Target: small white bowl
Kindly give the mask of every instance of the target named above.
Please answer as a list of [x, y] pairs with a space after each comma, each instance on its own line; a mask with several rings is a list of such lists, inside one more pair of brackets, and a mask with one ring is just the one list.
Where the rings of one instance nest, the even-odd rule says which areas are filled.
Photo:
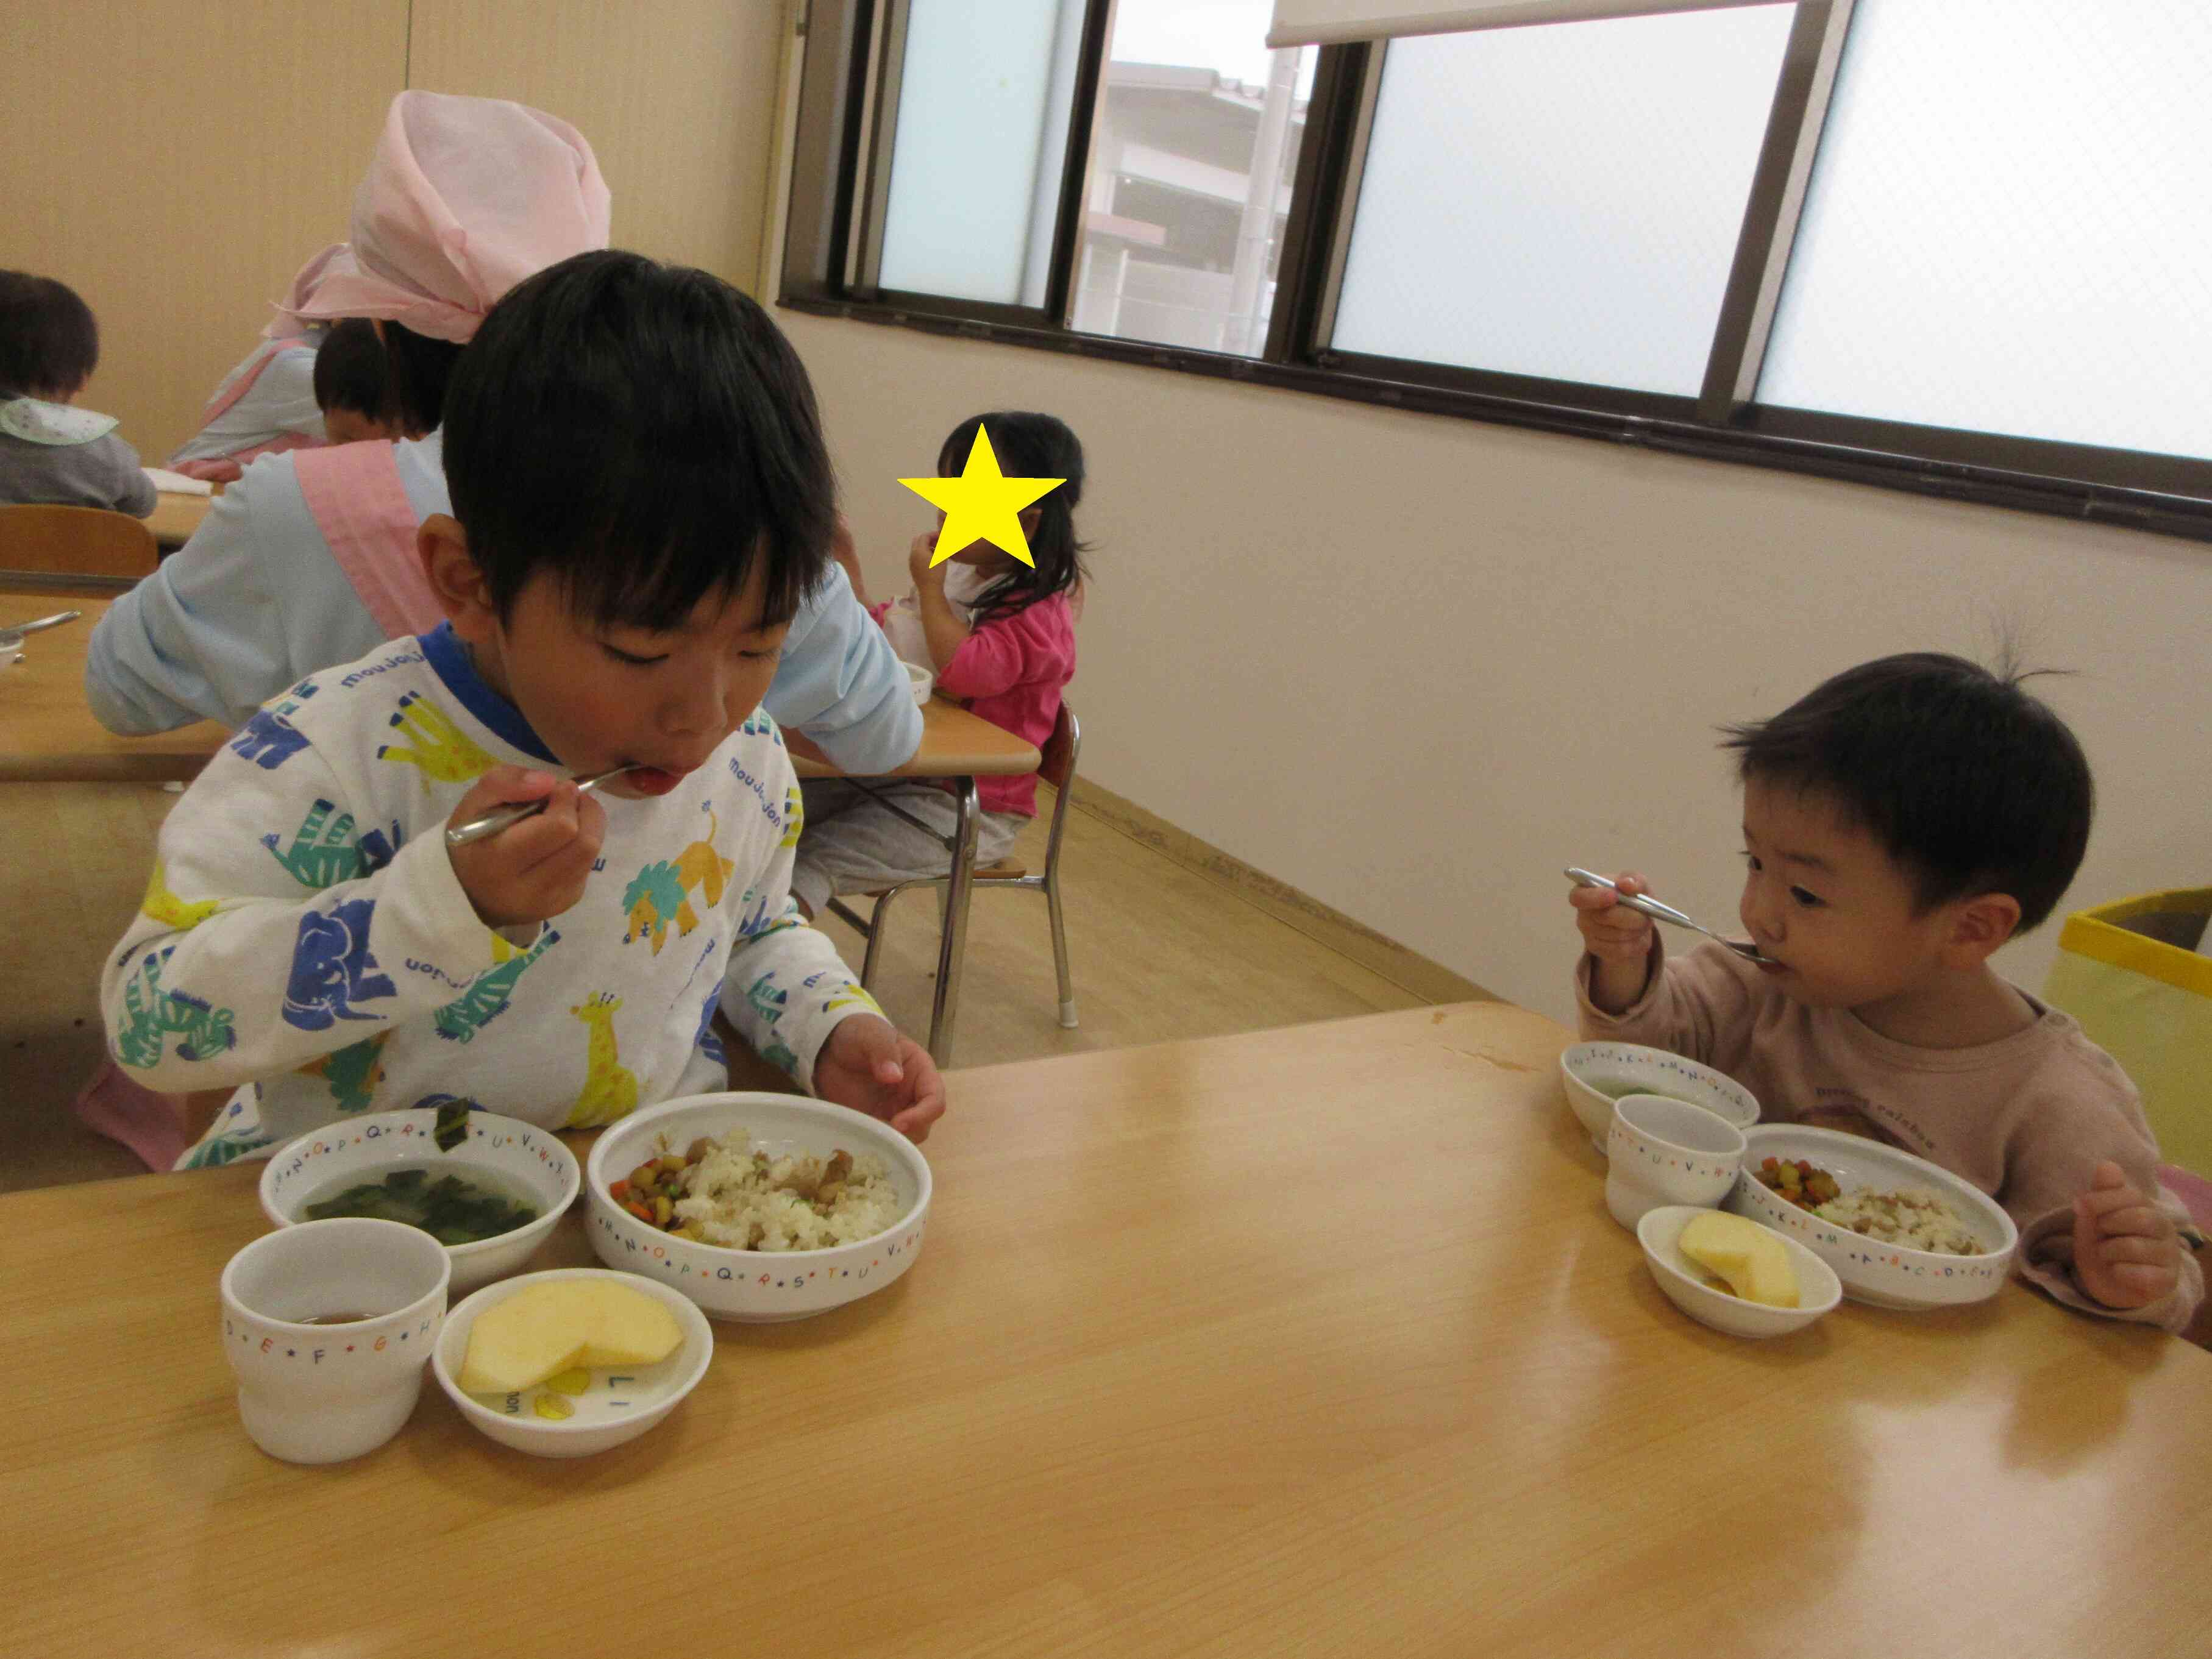
[[933, 672], [902, 659], [902, 664], [908, 676], [911, 693], [917, 706], [926, 705], [931, 696], [936, 678]]
[[[587, 1231], [595, 1251], [608, 1266], [656, 1279], [691, 1298], [711, 1317], [750, 1322], [784, 1322], [823, 1312], [884, 1288], [910, 1267], [923, 1240], [933, 1187], [929, 1167], [912, 1141], [876, 1118], [830, 1103], [775, 1093], [728, 1092], [680, 1098], [624, 1116], [606, 1130], [592, 1150], [587, 1164]], [[871, 1238], [825, 1249], [780, 1252], [740, 1250], [682, 1239], [639, 1220], [614, 1201], [608, 1188], [650, 1157], [680, 1154], [699, 1136], [723, 1137], [741, 1127], [750, 1134], [753, 1148], [775, 1155], [799, 1151], [825, 1157], [839, 1148], [881, 1158], [906, 1207], [893, 1225]]]
[[1680, 1254], [1680, 1237], [1692, 1218], [1711, 1212], [1702, 1206], [1669, 1206], [1648, 1211], [1638, 1223], [1637, 1235], [1653, 1279], [1669, 1300], [1696, 1321], [1730, 1335], [1759, 1340], [1802, 1329], [1835, 1308], [1842, 1298], [1842, 1284], [1833, 1269], [1813, 1251], [1785, 1234], [1778, 1237], [1797, 1274], [1801, 1305], [1790, 1310], [1754, 1303], [1709, 1286], [1703, 1270]]
[[1760, 1105], [1749, 1091], [1718, 1070], [1662, 1049], [1615, 1042], [1587, 1042], [1569, 1046], [1560, 1055], [1559, 1070], [1568, 1103], [1602, 1155], [1616, 1100], [1624, 1093], [1656, 1094], [1707, 1108], [1741, 1130], [1759, 1121]]
[[472, 1110], [468, 1116], [469, 1139], [449, 1153], [438, 1150], [434, 1139], [437, 1112], [428, 1108], [369, 1114], [342, 1119], [288, 1143], [267, 1162], [258, 1187], [264, 1213], [278, 1226], [292, 1226], [310, 1198], [341, 1180], [374, 1180], [395, 1167], [419, 1164], [437, 1173], [442, 1160], [489, 1169], [526, 1193], [540, 1211], [537, 1219], [512, 1231], [475, 1243], [445, 1247], [452, 1263], [451, 1292], [457, 1296], [519, 1270], [551, 1231], [580, 1191], [581, 1175], [574, 1156], [553, 1132], [498, 1115]]
[[[704, 1376], [715, 1350], [712, 1328], [693, 1303], [666, 1287], [638, 1275], [588, 1267], [549, 1270], [524, 1275], [477, 1291], [450, 1310], [432, 1354], [432, 1366], [440, 1385], [471, 1425], [496, 1442], [535, 1455], [561, 1459], [586, 1456], [635, 1438], [662, 1421]], [[568, 1396], [575, 1413], [564, 1420], [538, 1416], [534, 1401], [543, 1387], [501, 1396], [471, 1395], [460, 1389], [457, 1379], [465, 1358], [469, 1335], [476, 1318], [490, 1306], [532, 1285], [577, 1279], [612, 1279], [667, 1305], [683, 1331], [683, 1343], [665, 1359], [629, 1373], [593, 1370], [590, 1387], [581, 1395]]]
[[[1978, 1189], [1939, 1166], [1881, 1142], [1832, 1130], [1777, 1123], [1747, 1130], [1742, 1170], [1723, 1207], [1753, 1219], [1811, 1249], [1832, 1267], [1850, 1300], [1906, 1311], [1975, 1303], [1995, 1296], [2007, 1279], [2018, 1243], [2017, 1228], [2002, 1207]], [[1966, 1256], [1922, 1251], [1885, 1243], [1813, 1215], [1765, 1186], [1753, 1172], [1767, 1156], [1806, 1160], [1835, 1176], [1845, 1194], [1869, 1188], [1881, 1191], [1914, 1186], [1935, 1190], [1989, 1248], [1984, 1254]]]

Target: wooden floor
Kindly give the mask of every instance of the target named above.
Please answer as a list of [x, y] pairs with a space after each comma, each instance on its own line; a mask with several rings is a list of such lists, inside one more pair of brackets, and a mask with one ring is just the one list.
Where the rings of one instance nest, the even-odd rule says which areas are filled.
[[[963, 1068], [1079, 1051], [1271, 1028], [1418, 1006], [1430, 1000], [1331, 947], [1325, 929], [1279, 919], [1209, 875], [1084, 811], [1079, 789], [1062, 857], [1079, 1028], [1060, 1029], [1045, 904], [1037, 896], [979, 890], [972, 913], [953, 1065]], [[100, 1055], [96, 987], [101, 956], [123, 933], [143, 893], [157, 829], [174, 796], [150, 785], [8, 785], [0, 795], [0, 1191], [120, 1176], [143, 1169], [134, 1155], [78, 1126], [68, 1105]], [[919, 1037], [926, 1035], [932, 994], [936, 918], [932, 897], [918, 892], [901, 900], [875, 989], [890, 1016]], [[1041, 813], [1014, 854], [1041, 871], [1051, 790], [1040, 789]], [[858, 936], [833, 919], [826, 926], [855, 967], [862, 957]]]

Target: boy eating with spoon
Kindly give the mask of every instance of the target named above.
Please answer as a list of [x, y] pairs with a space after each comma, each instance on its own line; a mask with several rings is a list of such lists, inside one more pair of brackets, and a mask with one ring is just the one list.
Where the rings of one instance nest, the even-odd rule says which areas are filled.
[[[788, 897], [800, 794], [778, 730], [758, 709], [787, 624], [827, 564], [835, 494], [810, 384], [790, 346], [759, 307], [718, 279], [621, 252], [588, 252], [552, 266], [502, 299], [456, 366], [448, 394], [445, 459], [455, 512], [424, 521], [418, 550], [449, 621], [301, 682], [258, 712], [180, 799], [163, 829], [146, 907], [107, 963], [101, 992], [111, 1048], [143, 1083], [165, 1091], [239, 1085], [186, 1166], [252, 1155], [351, 1113], [439, 1103], [452, 1096], [545, 1127], [594, 1126], [660, 1099], [726, 1086], [724, 1057], [709, 1021], [720, 1006], [758, 1051], [824, 1097], [882, 1116], [918, 1140], [945, 1108], [942, 1084], [925, 1052], [896, 1032]], [[518, 805], [537, 811], [457, 846], [444, 831]], [[588, 795], [576, 779], [622, 769]]]
[[[1955, 657], [1915, 653], [1868, 663], [1832, 678], [1773, 719], [1729, 729], [1742, 786], [1747, 875], [1740, 915], [1763, 963], [1710, 942], [1670, 962], [1652, 923], [1601, 885], [1570, 892], [1586, 949], [1577, 971], [1583, 1034], [1662, 1047], [1725, 1071], [1756, 1095], [1766, 1121], [1807, 1122], [1882, 1139], [1958, 1174], [2003, 1204], [2019, 1228], [2021, 1274], [2069, 1306], [2181, 1331], [2203, 1297], [2203, 1276], [2177, 1230], [2183, 1211], [2157, 1184], [2158, 1149], [2125, 1073], [2065, 1015], [2037, 1001], [1996, 974], [1987, 960], [2002, 944], [2049, 916], [2071, 881], [2086, 848], [2094, 805], [2090, 769], [2076, 739], [2055, 714], [2017, 684]], [[1642, 878], [1624, 872], [1620, 891], [1644, 892]]]

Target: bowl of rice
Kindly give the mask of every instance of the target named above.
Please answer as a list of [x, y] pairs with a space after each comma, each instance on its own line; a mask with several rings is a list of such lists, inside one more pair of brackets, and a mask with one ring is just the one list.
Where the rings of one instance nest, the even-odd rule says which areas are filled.
[[881, 1289], [908, 1271], [922, 1242], [933, 1187], [928, 1165], [912, 1142], [878, 1120], [832, 1103], [779, 1093], [730, 1092], [684, 1097], [637, 1112], [610, 1127], [592, 1148], [586, 1166], [587, 1231], [596, 1253], [609, 1267], [652, 1278], [684, 1294], [712, 1318], [750, 1322], [787, 1321], [820, 1314]]
[[[1723, 1207], [1769, 1226], [1811, 1249], [1835, 1270], [1847, 1298], [1875, 1306], [1914, 1310], [1978, 1302], [1995, 1296], [2008, 1275], [2019, 1238], [2014, 1222], [1995, 1200], [1948, 1170], [1883, 1143], [1833, 1130], [1776, 1123], [1747, 1128], [1741, 1170]], [[1770, 1157], [1780, 1162], [1803, 1161], [1832, 1176], [1840, 1192], [1808, 1209], [1765, 1184], [1757, 1173]]]

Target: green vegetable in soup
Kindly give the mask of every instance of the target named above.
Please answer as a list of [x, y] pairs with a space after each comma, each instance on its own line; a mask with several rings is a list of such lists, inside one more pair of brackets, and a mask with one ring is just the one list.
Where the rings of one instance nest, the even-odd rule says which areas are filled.
[[476, 1169], [442, 1174], [432, 1182], [428, 1169], [404, 1166], [390, 1171], [379, 1180], [343, 1185], [311, 1198], [300, 1212], [307, 1220], [354, 1216], [392, 1220], [418, 1227], [447, 1245], [473, 1243], [511, 1231], [538, 1218], [538, 1209], [502, 1188], [491, 1172]]
[[468, 1116], [472, 1103], [465, 1097], [448, 1097], [439, 1103], [434, 1133], [434, 1143], [443, 1152], [450, 1152], [468, 1139]]

